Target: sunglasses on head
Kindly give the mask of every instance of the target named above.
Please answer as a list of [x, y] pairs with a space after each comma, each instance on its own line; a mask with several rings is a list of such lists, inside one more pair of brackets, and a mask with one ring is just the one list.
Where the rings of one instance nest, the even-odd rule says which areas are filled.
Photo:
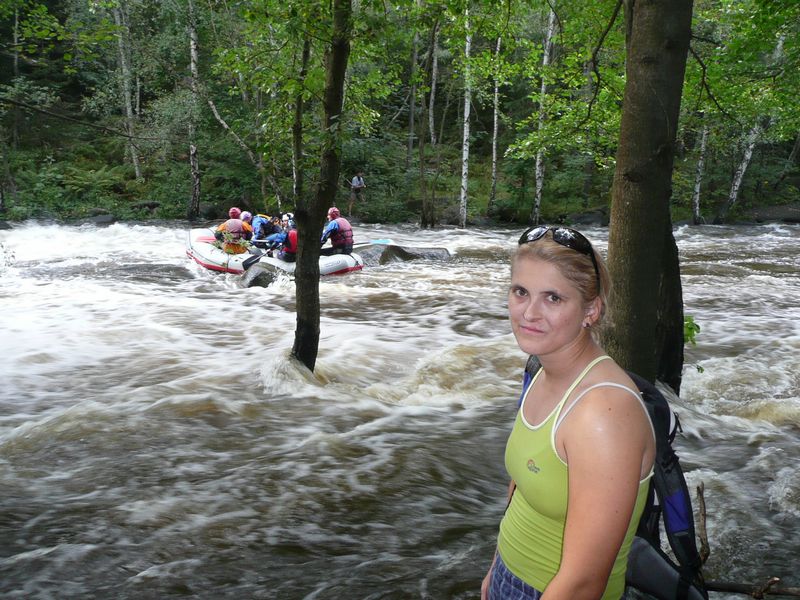
[[526, 230], [521, 236], [518, 243], [520, 246], [529, 243], [534, 242], [545, 236], [548, 231], [552, 231], [552, 238], [556, 243], [585, 255], [591, 259], [595, 273], [599, 291], [601, 286], [600, 281], [599, 269], [591, 243], [588, 239], [579, 232], [573, 229], [564, 227], [542, 226], [535, 226]]

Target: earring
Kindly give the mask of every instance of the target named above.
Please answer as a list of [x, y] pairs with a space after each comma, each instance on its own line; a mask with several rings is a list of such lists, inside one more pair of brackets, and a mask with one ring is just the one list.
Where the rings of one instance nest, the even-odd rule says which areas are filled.
[[584, 322], [582, 325], [583, 328], [587, 329], [592, 325], [588, 322]]

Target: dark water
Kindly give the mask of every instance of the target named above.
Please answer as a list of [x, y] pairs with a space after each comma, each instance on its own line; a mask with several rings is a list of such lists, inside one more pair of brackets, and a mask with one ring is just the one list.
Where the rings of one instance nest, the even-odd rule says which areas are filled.
[[[506, 490], [502, 456], [524, 361], [511, 336], [504, 309], [509, 257], [517, 229], [420, 232], [410, 228], [356, 228], [360, 240], [388, 238], [413, 246], [447, 246], [455, 260], [396, 262], [322, 282], [322, 341], [314, 375], [286, 361], [294, 337], [294, 283], [283, 279], [269, 288], [239, 289], [235, 277], [205, 271], [184, 257], [185, 225], [115, 225], [105, 229], [28, 224], [1, 233], [0, 326], [3, 340], [0, 397], [0, 595], [4, 598], [475, 598], [491, 557]], [[678, 229], [686, 309], [702, 327], [697, 346], [688, 350], [682, 398], [674, 400], [685, 428], [680, 448], [691, 484], [705, 482], [712, 553], [707, 569], [711, 578], [755, 583], [774, 575], [797, 587], [800, 549], [800, 307], [800, 227], [759, 226], [745, 229], [711, 227]], [[606, 230], [587, 231], [604, 249]]]

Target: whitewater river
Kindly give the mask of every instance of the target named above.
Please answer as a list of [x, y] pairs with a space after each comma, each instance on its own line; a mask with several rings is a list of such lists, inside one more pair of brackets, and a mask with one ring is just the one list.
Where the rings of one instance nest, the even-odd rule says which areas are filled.
[[[322, 332], [317, 371], [312, 375], [287, 361], [295, 324], [293, 281], [280, 280], [268, 288], [239, 289], [235, 277], [205, 271], [185, 257], [186, 224], [73, 226], [26, 223], [0, 233], [0, 597], [26, 599], [262, 599], [477, 599], [504, 505], [506, 477], [502, 459], [525, 359], [511, 337], [505, 306], [509, 255], [522, 228], [422, 231], [407, 227], [356, 227], [356, 241], [388, 237], [408, 246], [446, 246], [454, 260], [394, 262], [321, 282]], [[764, 225], [734, 228], [708, 226], [675, 230], [681, 256], [686, 310], [702, 328], [695, 347], [688, 349], [681, 399], [674, 400], [685, 430], [678, 443], [691, 486], [705, 482], [711, 555], [706, 569], [711, 578], [752, 584], [778, 575], [785, 585], [800, 586], [800, 226]], [[607, 229], [585, 230], [605, 253]]]

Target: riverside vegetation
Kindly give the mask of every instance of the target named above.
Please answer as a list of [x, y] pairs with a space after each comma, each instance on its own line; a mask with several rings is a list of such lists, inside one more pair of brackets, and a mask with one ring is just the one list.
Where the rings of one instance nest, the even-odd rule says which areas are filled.
[[[0, 215], [11, 220], [34, 217], [68, 219], [107, 214], [119, 219], [171, 219], [192, 216], [191, 200], [212, 218], [232, 203], [259, 213], [292, 209], [297, 189], [312, 190], [323, 137], [320, 131], [326, 15], [314, 2], [290, 3], [250, 0], [241, 3], [137, 0], [94, 3], [13, 0], [0, 6]], [[578, 212], [608, 210], [624, 85], [625, 30], [614, 1], [580, 2], [552, 8], [546, 3], [436, 2], [400, 2], [388, 7], [365, 1], [356, 9], [345, 93], [345, 117], [338, 202], [346, 203], [349, 178], [362, 168], [368, 185], [365, 203], [356, 210], [363, 221], [419, 220], [424, 195], [432, 197], [436, 214], [425, 223], [459, 222], [459, 202], [464, 203], [467, 220], [556, 221]], [[671, 209], [674, 220], [728, 220], [745, 217], [753, 208], [796, 203], [800, 200], [798, 164], [800, 112], [794, 93], [800, 86], [800, 8], [792, 0], [712, 0], [695, 3], [674, 167]], [[304, 101], [302, 152], [292, 152], [296, 99]], [[293, 173], [303, 173], [302, 187], [293, 180]]]

